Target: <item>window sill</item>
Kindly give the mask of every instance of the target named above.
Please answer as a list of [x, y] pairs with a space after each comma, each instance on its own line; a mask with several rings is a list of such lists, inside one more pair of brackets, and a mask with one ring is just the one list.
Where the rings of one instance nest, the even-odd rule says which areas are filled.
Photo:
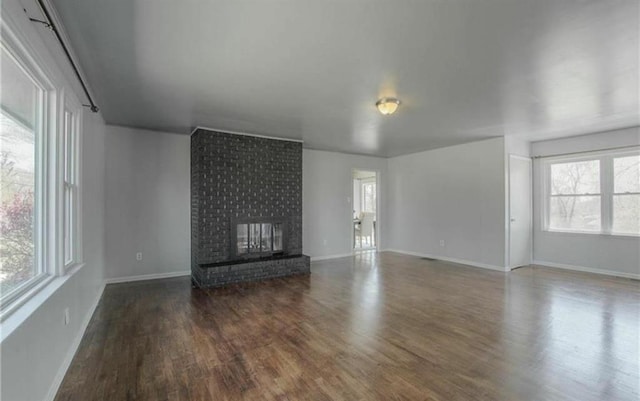
[[0, 316], [0, 344], [14, 332], [19, 327], [49, 299], [60, 288], [75, 274], [85, 266], [84, 262], [70, 267], [67, 274], [60, 276], [49, 276], [15, 300], [4, 310]]
[[574, 231], [543, 230], [542, 231], [543, 233], [548, 234], [562, 236], [587, 237], [599, 237], [617, 239], [623, 239], [640, 240], [640, 235], [628, 234], [621, 234], [617, 233], [613, 234], [609, 234], [598, 232]]
[[82, 262], [77, 262], [68, 265], [64, 267], [64, 275], [72, 275], [77, 271], [84, 267], [86, 263]]

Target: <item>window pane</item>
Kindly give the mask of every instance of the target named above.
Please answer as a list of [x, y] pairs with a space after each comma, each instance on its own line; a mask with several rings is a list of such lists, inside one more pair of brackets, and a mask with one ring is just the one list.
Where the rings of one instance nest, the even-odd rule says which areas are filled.
[[554, 196], [550, 198], [550, 215], [549, 228], [555, 230], [594, 231], [600, 231], [601, 227], [601, 200], [600, 196]]
[[362, 185], [363, 191], [363, 211], [370, 212], [374, 213], [376, 206], [376, 187], [375, 183], [366, 183]]
[[248, 251], [249, 245], [248, 228], [248, 224], [237, 224], [237, 255], [246, 254]]
[[66, 183], [71, 183], [71, 172], [72, 166], [71, 167], [72, 144], [72, 136], [71, 113], [65, 110], [64, 115], [64, 179]]
[[73, 224], [73, 216], [72, 212], [73, 208], [73, 195], [72, 188], [66, 184], [64, 187], [64, 254], [65, 266], [73, 262], [72, 241], [72, 236], [71, 236]]
[[590, 160], [588, 161], [553, 164], [551, 166], [551, 194], [600, 194], [600, 171], [599, 160]]
[[269, 223], [264, 223], [266, 224], [262, 224], [261, 231], [262, 234], [261, 239], [261, 251], [264, 252], [270, 252], [272, 249], [272, 225]]
[[635, 155], [633, 156], [614, 158], [614, 192], [618, 193], [633, 192], [640, 192], [640, 155]]
[[613, 225], [612, 230], [614, 233], [627, 234], [640, 234], [640, 195], [614, 195], [613, 202]]
[[260, 252], [260, 232], [261, 224], [249, 224], [249, 252], [255, 253], [256, 252]]
[[0, 101], [0, 263], [0, 292], [5, 294], [36, 275], [35, 251], [35, 225], [36, 155], [36, 145], [35, 130], [39, 104], [39, 89], [8, 54], [3, 47], [0, 54], [1, 71], [0, 85], [2, 89]]
[[273, 250], [276, 251], [282, 251], [283, 249], [283, 228], [282, 230], [283, 224], [281, 223], [275, 223], [273, 226]]

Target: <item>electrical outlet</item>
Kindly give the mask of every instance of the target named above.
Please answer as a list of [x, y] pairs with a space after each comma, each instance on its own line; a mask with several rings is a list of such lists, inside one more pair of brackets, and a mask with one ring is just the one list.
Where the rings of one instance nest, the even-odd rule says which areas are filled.
[[137, 261], [141, 261], [143, 258], [142, 252], [138, 252], [136, 255], [136, 259]]
[[65, 308], [64, 311], [64, 324], [67, 325], [70, 323], [70, 317], [69, 308]]
[[326, 246], [327, 244], [327, 239], [323, 239], [323, 245]]
[[441, 247], [445, 247], [445, 240], [440, 240], [440, 241], [439, 243]]

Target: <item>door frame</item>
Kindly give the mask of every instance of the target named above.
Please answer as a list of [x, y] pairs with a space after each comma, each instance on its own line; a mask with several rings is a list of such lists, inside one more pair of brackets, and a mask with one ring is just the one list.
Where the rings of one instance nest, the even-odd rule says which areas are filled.
[[367, 168], [353, 167], [350, 171], [349, 182], [350, 213], [349, 224], [349, 234], [351, 250], [352, 253], [360, 252], [362, 250], [355, 250], [355, 238], [353, 224], [353, 213], [355, 202], [353, 195], [354, 189], [353, 176], [355, 171], [363, 171], [374, 172], [376, 176], [376, 228], [374, 234], [375, 247], [366, 250], [371, 250], [380, 251], [380, 241], [381, 213], [381, 197], [380, 199], [381, 190], [380, 186], [381, 182], [381, 173], [379, 169], [371, 168]]
[[530, 246], [529, 263], [533, 262], [533, 203], [534, 199], [533, 194], [533, 162], [532, 158], [513, 154], [509, 154], [508, 159], [506, 179], [506, 187], [507, 209], [505, 214], [506, 218], [506, 235], [505, 264], [507, 270], [511, 270], [519, 266], [513, 266], [511, 259], [511, 172], [512, 160], [515, 159], [528, 162], [529, 166], [529, 178], [530, 196], [531, 194], [529, 215], [530, 221]]

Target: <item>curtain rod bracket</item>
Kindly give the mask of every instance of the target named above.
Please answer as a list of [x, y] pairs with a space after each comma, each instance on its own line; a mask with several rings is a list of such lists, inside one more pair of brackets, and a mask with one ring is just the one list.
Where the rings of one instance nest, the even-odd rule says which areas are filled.
[[[30, 21], [42, 24], [47, 28], [51, 30], [54, 30], [54, 28], [52, 24], [48, 22], [34, 18], [30, 17], [29, 18]], [[25, 11], [26, 13], [26, 10]]]

